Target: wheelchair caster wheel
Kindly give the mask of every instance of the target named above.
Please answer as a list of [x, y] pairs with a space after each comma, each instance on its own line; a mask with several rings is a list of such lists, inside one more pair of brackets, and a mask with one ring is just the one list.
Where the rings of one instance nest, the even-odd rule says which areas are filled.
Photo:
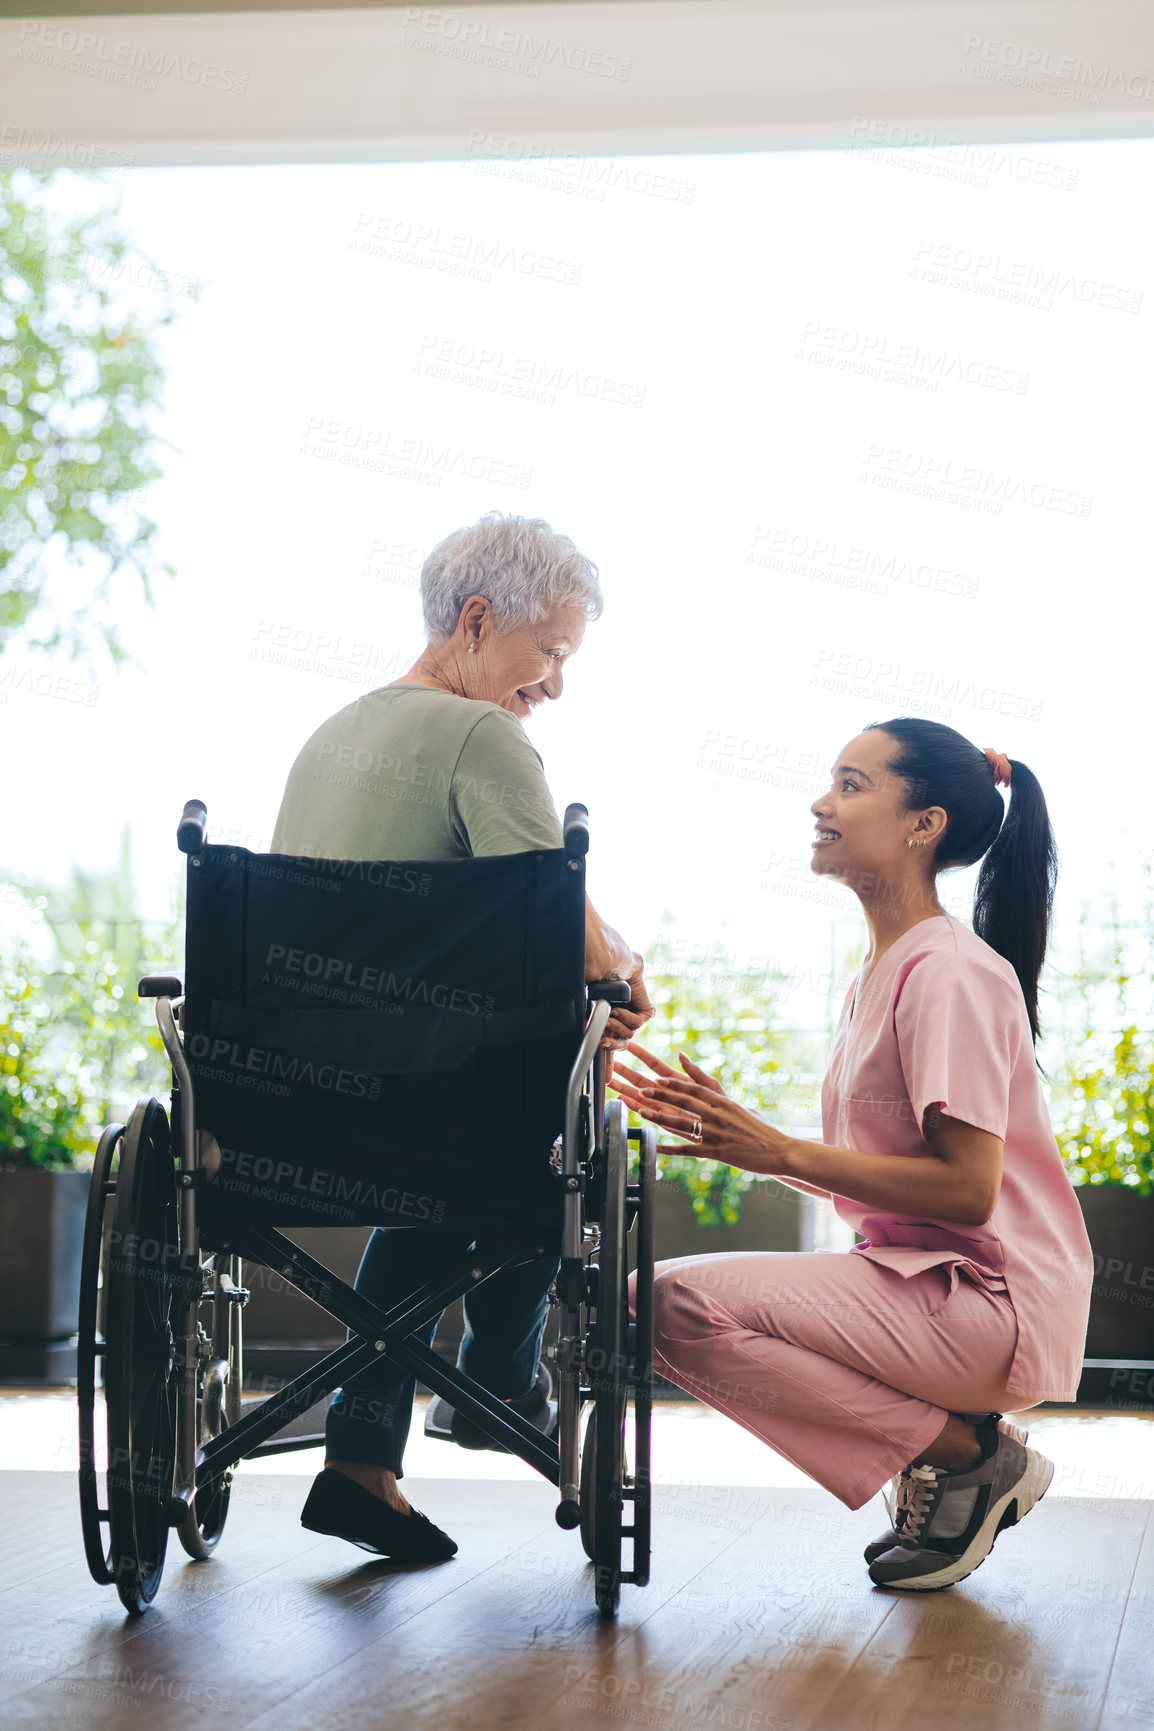
[[578, 1501], [571, 1499], [566, 1499], [558, 1505], [555, 1515], [558, 1526], [566, 1530], [571, 1530], [579, 1526], [581, 1522], [581, 1511]]
[[181, 1496], [173, 1496], [168, 1500], [164, 1513], [164, 1521], [166, 1526], [171, 1529], [180, 1528], [188, 1517], [190, 1510], [190, 1506]]

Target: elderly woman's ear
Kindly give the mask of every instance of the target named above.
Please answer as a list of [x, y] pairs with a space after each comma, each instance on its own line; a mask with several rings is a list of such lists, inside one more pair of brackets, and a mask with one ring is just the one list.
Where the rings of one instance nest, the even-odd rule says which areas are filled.
[[463, 603], [456, 631], [468, 653], [476, 653], [480, 648], [483, 635], [488, 628], [492, 628], [490, 602], [482, 596], [471, 596]]
[[587, 606], [571, 598], [559, 600], [542, 618], [504, 627], [486, 597], [474, 595], [463, 601], [453, 632], [442, 642], [430, 643], [404, 681], [433, 687], [467, 699], [493, 703], [525, 721], [544, 701], [558, 699], [563, 692], [565, 664], [581, 645], [587, 620]]

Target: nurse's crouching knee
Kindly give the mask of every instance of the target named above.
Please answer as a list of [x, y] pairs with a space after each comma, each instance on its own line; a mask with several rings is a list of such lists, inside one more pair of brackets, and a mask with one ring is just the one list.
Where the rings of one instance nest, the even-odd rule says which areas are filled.
[[713, 1304], [683, 1263], [655, 1271], [653, 1294], [654, 1347], [666, 1357], [665, 1346], [713, 1338], [719, 1330]]

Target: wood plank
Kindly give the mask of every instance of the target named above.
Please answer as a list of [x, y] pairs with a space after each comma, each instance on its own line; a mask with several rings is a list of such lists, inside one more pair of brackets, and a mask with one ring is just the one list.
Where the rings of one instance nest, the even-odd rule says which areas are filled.
[[608, 1655], [597, 1655], [568, 1686], [543, 1723], [558, 1731], [604, 1723], [606, 1715], [633, 1714], [644, 1723], [666, 1726], [802, 1727], [822, 1699], [838, 1687], [893, 1607], [865, 1584], [861, 1548], [877, 1531], [877, 1510], [847, 1511], [820, 1490], [763, 1492], [764, 1505], [741, 1539], [717, 1554], [634, 1635]]
[[[414, 1498], [433, 1490], [442, 1513], [462, 1535], [461, 1555], [442, 1565], [402, 1567], [371, 1558], [342, 1541], [312, 1534], [299, 1527], [299, 1509], [309, 1481], [278, 1476], [270, 1482], [291, 1487], [296, 1494], [261, 1520], [266, 1565], [258, 1577], [229, 1570], [223, 1554], [229, 1540], [228, 1528], [217, 1556], [176, 1572], [192, 1589], [180, 1594], [179, 1614], [150, 1612], [114, 1627], [101, 1615], [94, 1645], [76, 1641], [67, 1667], [56, 1664], [61, 1648], [49, 1648], [40, 1660], [52, 1670], [5, 1702], [5, 1720], [77, 1727], [99, 1726], [139, 1709], [147, 1712], [149, 1731], [171, 1731], [187, 1723], [190, 1708], [209, 1709], [229, 1723], [242, 1723], [302, 1688], [344, 1658], [408, 1620], [503, 1555], [513, 1537], [524, 1541], [552, 1518], [553, 1488], [511, 1484], [485, 1484], [482, 1504], [478, 1484], [443, 1481], [412, 1488]], [[202, 1599], [200, 1582], [217, 1582]], [[158, 1606], [170, 1584], [166, 1574]]]
[[1078, 1601], [1088, 1596], [1110, 1602], [1118, 1591], [1125, 1597], [1122, 1621], [1105, 1688], [1105, 1704], [1099, 1731], [1137, 1731], [1154, 1726], [1154, 1520], [1149, 1504], [1138, 1504], [1148, 1512], [1137, 1562], [1129, 1582], [1124, 1580], [1122, 1566], [1107, 1575], [1094, 1575], [1079, 1569], [1075, 1596]]
[[35, 1579], [45, 1546], [61, 1547], [73, 1540], [82, 1556], [78, 1483], [75, 1473], [55, 1472], [4, 1471], [0, 1476], [4, 1494], [0, 1521], [3, 1531], [0, 1539], [6, 1563], [12, 1572], [2, 1581], [4, 1590], [24, 1579]]
[[[279, 1596], [260, 1586], [260, 1578], [282, 1564], [289, 1550], [296, 1557], [333, 1542], [291, 1523], [303, 1500], [306, 1481], [270, 1475], [258, 1480], [239, 1475], [222, 1545], [207, 1563], [189, 1559], [174, 1535], [170, 1538], [160, 1595], [140, 1622], [129, 1621], [112, 1586], [99, 1586], [89, 1575], [83, 1554], [78, 1508], [58, 1474], [21, 1474], [20, 1500], [44, 1505], [49, 1512], [65, 1503], [70, 1517], [67, 1542], [28, 1544], [5, 1537], [0, 1544], [0, 1572], [9, 1583], [0, 1595], [0, 1703], [96, 1654], [119, 1646], [157, 1621], [184, 1618], [190, 1605], [200, 1605], [229, 1592], [244, 1591], [250, 1611], [276, 1614], [280, 1609]], [[284, 1522], [271, 1532], [267, 1516], [284, 1508]], [[44, 1570], [44, 1557], [63, 1554], [68, 1559]], [[77, 1647], [77, 1623], [85, 1629], [84, 1645]]]
[[736, 1543], [736, 1532], [721, 1523], [708, 1497], [673, 1496], [658, 1490], [654, 1518], [664, 1536], [647, 1587], [623, 1586], [618, 1620], [603, 1624], [595, 1610], [591, 1566], [585, 1560], [575, 1533], [564, 1533], [552, 1522], [526, 1542], [510, 1543], [501, 1559], [405, 1625], [404, 1631], [374, 1644], [252, 1724], [251, 1731], [311, 1731], [322, 1719], [337, 1731], [378, 1731], [385, 1695], [392, 1715], [407, 1725], [545, 1725], [557, 1702], [584, 1673], [592, 1655], [608, 1655], [714, 1558]]
[[[579, 1539], [554, 1525], [555, 1490], [543, 1481], [405, 1481], [410, 1495], [460, 1540], [459, 1556], [440, 1566], [400, 1568], [298, 1526], [308, 1478], [247, 1473], [251, 1488], [237, 1501], [218, 1554], [192, 1564], [175, 1543], [157, 1605], [141, 1619], [126, 1619], [111, 1588], [97, 1588], [83, 1569], [73, 1480], [59, 1473], [3, 1475], [17, 1519], [0, 1530], [0, 1655], [6, 1724], [88, 1731], [119, 1731], [127, 1721], [166, 1731], [200, 1731], [206, 1712], [228, 1731], [381, 1731], [382, 1725], [602, 1731], [610, 1719], [672, 1731], [716, 1725], [751, 1731], [1034, 1731], [1095, 1726], [1105, 1704], [1102, 1731], [1142, 1731], [1154, 1726], [1154, 1527], [1148, 1502], [1048, 1498], [969, 1580], [946, 1593], [912, 1596], [872, 1588], [859, 1552], [883, 1521], [877, 1504], [850, 1514], [823, 1492], [678, 1485], [656, 1491], [653, 1578], [648, 1588], [623, 1587], [619, 1619], [600, 1623]], [[37, 1515], [54, 1538], [37, 1546], [39, 1573], [12, 1584], [6, 1568], [13, 1552], [24, 1566]]]
[[[963, 1584], [942, 1593], [892, 1594], [894, 1609], [841, 1688], [828, 1698], [810, 1731], [841, 1731], [850, 1712], [859, 1731], [922, 1731], [930, 1723], [941, 1731], [986, 1727], [1068, 1726], [1074, 1731], [1096, 1727], [1125, 1603], [1125, 1596], [1145, 1529], [1148, 1506], [1117, 1501], [1047, 1498], [1020, 1527], [1002, 1534], [992, 1555]], [[1102, 1583], [1117, 1583], [1120, 1591], [1102, 1593]]]
[[[0, 1476], [6, 1494], [0, 1546], [5, 1561], [0, 1596], [27, 1582], [33, 1584], [43, 1575], [45, 1550], [73, 1553], [86, 1580], [77, 1479], [74, 1473], [10, 1472]], [[296, 1479], [276, 1474], [262, 1475], [245, 1468], [234, 1482], [225, 1544], [232, 1555], [239, 1535], [247, 1528], [256, 1534], [261, 1527], [248, 1525], [248, 1511], [273, 1510], [297, 1496], [297, 1511], [306, 1493], [295, 1490]], [[169, 1552], [170, 1562], [187, 1560], [174, 1537]]]
[[[0, 1568], [5, 1584], [0, 1597], [0, 1703], [39, 1682], [128, 1639], [139, 1625], [129, 1623], [113, 1587], [97, 1585], [88, 1573], [83, 1553], [75, 1485], [67, 1474], [10, 1474], [18, 1502], [42, 1510], [46, 1518], [67, 1514], [63, 1536], [52, 1543], [45, 1534], [30, 1546], [22, 1532], [2, 1536]], [[182, 1616], [190, 1596], [203, 1600], [232, 1586], [254, 1581], [274, 1565], [268, 1533], [259, 1521], [245, 1524], [246, 1496], [231, 1510], [226, 1536], [227, 1563], [222, 1552], [206, 1566], [190, 1562], [174, 1536], [170, 1540], [161, 1595], [147, 1615], [148, 1620]], [[281, 1493], [276, 1480], [269, 1480], [260, 1500], [271, 1505]], [[66, 1558], [45, 1569], [44, 1556]], [[83, 1643], [77, 1643], [78, 1623], [84, 1629]]]

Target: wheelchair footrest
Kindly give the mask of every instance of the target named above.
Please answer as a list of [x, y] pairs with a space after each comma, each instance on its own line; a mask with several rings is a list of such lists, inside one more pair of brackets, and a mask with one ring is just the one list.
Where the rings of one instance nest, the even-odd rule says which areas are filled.
[[298, 1451], [303, 1449], [324, 1446], [326, 1441], [324, 1431], [316, 1434], [294, 1435], [278, 1435], [255, 1446], [243, 1456], [245, 1460], [259, 1459], [260, 1457]]

